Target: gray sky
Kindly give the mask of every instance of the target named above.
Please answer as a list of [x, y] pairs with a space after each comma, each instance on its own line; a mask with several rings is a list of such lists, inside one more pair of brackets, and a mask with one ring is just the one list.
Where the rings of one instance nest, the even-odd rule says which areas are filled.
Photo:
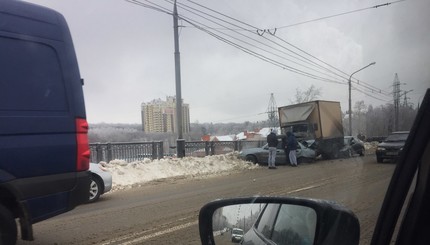
[[[348, 92], [347, 79], [350, 74], [372, 62], [377, 64], [357, 73], [353, 77], [391, 94], [395, 73], [399, 75], [402, 91], [414, 90], [407, 95], [415, 106], [422, 98], [426, 88], [430, 88], [430, 14], [430, 0], [408, 0], [389, 5], [286, 28], [281, 27], [305, 21], [366, 8], [392, 1], [382, 0], [332, 0], [328, 1], [310, 0], [216, 0], [193, 0], [209, 9], [205, 9], [188, 0], [178, 0], [179, 14], [199, 25], [206, 25], [205, 29], [281, 64], [321, 77], [325, 80], [334, 80], [339, 83], [323, 81], [298, 74], [261, 60], [211, 36], [181, 20], [180, 38], [182, 97], [190, 106], [191, 122], [237, 122], [266, 120], [270, 94], [274, 93], [277, 106], [289, 105], [294, 98], [297, 89], [305, 90], [312, 85], [322, 90], [319, 99], [340, 101], [343, 111], [348, 110]], [[79, 0], [69, 1], [47, 0], [28, 0], [54, 9], [65, 15], [71, 30], [78, 58], [81, 75], [85, 80], [84, 89], [88, 122], [93, 123], [140, 123], [140, 103], [175, 95], [173, 20], [171, 15], [120, 0]], [[392, 96], [369, 91], [364, 87], [353, 83], [354, 87], [363, 90], [365, 94], [354, 89], [352, 93], [352, 104], [359, 100], [375, 106], [393, 102]], [[215, 24], [186, 10], [187, 6], [194, 8], [193, 12], [203, 11], [202, 17], [209, 18], [208, 14], [218, 16]], [[268, 33], [258, 36], [255, 31], [243, 31], [252, 28], [267, 29], [277, 28], [275, 35]], [[326, 66], [324, 71], [314, 65], [325, 65], [291, 46], [287, 42], [339, 70]], [[148, 0], [169, 10], [173, 8], [169, 0]], [[209, 8], [241, 22], [213, 13]], [[235, 31], [216, 25], [221, 24]]]

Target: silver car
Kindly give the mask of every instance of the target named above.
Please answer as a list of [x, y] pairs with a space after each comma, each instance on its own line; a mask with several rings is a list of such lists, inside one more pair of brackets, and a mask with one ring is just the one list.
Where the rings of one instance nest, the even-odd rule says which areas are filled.
[[97, 201], [101, 195], [105, 193], [110, 191], [112, 188], [112, 176], [110, 172], [104, 167], [100, 164], [94, 163], [90, 163], [91, 178], [91, 182], [89, 190], [90, 195], [89, 197], [89, 201], [87, 202], [91, 203]]
[[[268, 157], [269, 153], [268, 144], [266, 144], [259, 148], [251, 148], [242, 150], [239, 154], [239, 156], [241, 159], [255, 163], [264, 164], [268, 164]], [[312, 162], [316, 159], [316, 154], [315, 150], [307, 147], [300, 142], [298, 142], [296, 153], [298, 163], [308, 162]], [[276, 159], [275, 164], [280, 165], [289, 164], [289, 159], [284, 150], [283, 147], [282, 141], [279, 141], [277, 148]]]

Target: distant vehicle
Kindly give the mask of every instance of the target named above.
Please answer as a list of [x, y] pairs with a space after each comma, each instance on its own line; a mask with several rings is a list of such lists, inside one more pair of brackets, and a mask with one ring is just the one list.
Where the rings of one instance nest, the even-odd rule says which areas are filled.
[[342, 116], [340, 102], [332, 101], [326, 101], [319, 100], [303, 103], [278, 107], [279, 119], [281, 130], [284, 134], [288, 131], [293, 132], [299, 142], [300, 141], [315, 140], [316, 153], [326, 159], [336, 158], [339, 157], [339, 152], [343, 147], [344, 135], [342, 123]]
[[382, 163], [385, 159], [389, 159], [396, 160], [399, 156], [402, 151], [409, 133], [408, 131], [400, 131], [396, 132], [392, 132], [382, 143], [379, 143], [376, 152], [377, 163]]
[[[269, 151], [268, 144], [266, 144], [259, 148], [251, 148], [242, 150], [239, 154], [239, 157], [244, 160], [254, 163], [264, 164], [268, 164], [268, 157]], [[308, 162], [312, 162], [316, 159], [316, 154], [315, 150], [307, 147], [300, 142], [298, 142], [298, 146], [296, 152], [297, 159], [298, 163]], [[283, 146], [282, 141], [279, 141], [277, 148], [276, 158], [275, 163], [277, 165], [283, 165], [289, 163], [289, 159], [286, 155]]]
[[112, 187], [112, 176], [110, 172], [105, 169], [102, 165], [95, 163], [90, 163], [91, 178], [91, 182], [89, 192], [90, 193], [88, 202], [91, 203], [97, 201], [101, 195], [110, 191]]
[[341, 156], [348, 157], [350, 157], [355, 154], [359, 154], [360, 156], [364, 156], [365, 152], [365, 150], [364, 143], [360, 140], [357, 138], [353, 136], [345, 136], [344, 139], [344, 146], [340, 151]]
[[233, 228], [232, 231], [231, 241], [237, 243], [242, 241], [244, 232], [242, 229], [238, 228]]
[[67, 23], [61, 14], [51, 9], [22, 1], [1, 1], [0, 8], [0, 138], [0, 244], [15, 244], [19, 233], [23, 240], [33, 240], [33, 224], [66, 212], [88, 201], [88, 188], [90, 184], [89, 161], [90, 151], [88, 141], [88, 132], [83, 91], [83, 85], [71, 36]]

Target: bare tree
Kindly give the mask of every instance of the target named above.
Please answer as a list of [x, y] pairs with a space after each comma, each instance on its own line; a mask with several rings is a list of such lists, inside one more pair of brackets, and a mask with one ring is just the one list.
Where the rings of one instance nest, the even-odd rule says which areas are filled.
[[303, 91], [298, 88], [296, 88], [296, 91], [295, 100], [290, 100], [292, 104], [307, 102], [317, 99], [321, 94], [321, 88], [317, 88], [313, 85], [311, 85], [308, 89]]

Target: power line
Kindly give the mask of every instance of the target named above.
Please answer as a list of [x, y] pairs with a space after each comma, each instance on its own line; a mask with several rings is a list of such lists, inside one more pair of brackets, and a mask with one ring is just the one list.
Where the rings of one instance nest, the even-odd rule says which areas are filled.
[[[263, 30], [259, 28], [246, 23], [235, 18], [233, 18], [220, 12], [207, 7], [197, 3], [191, 0], [186, 0], [196, 5], [213, 12], [218, 14], [229, 19], [236, 21], [242, 24], [252, 28], [252, 30], [248, 29], [243, 29], [241, 30], [248, 31], [249, 31], [260, 36], [263, 36], [258, 33], [259, 29], [260, 31]], [[272, 34], [273, 35], [270, 35], [275, 37], [279, 40], [304, 53], [309, 56], [326, 65], [342, 73], [346, 76], [350, 75], [333, 66], [310, 54], [302, 49], [284, 40], [279, 37]], [[363, 81], [361, 81], [364, 85], [360, 85], [357, 79], [356, 79], [355, 83], [359, 85], [375, 91], [381, 91], [381, 94], [383, 90], [378, 88]], [[337, 75], [347, 80], [347, 77], [341, 76], [338, 74], [316, 63], [311, 61], [313, 63], [324, 69]], [[399, 2], [405, 0], [401, 0], [399, 1], [378, 5], [368, 8], [375, 8]], [[287, 48], [282, 46], [277, 43], [274, 44], [276, 44], [299, 56], [308, 60], [310, 60]], [[386, 96], [389, 93], [384, 91]], [[235, 25], [233, 26], [240, 27], [236, 25]], [[265, 40], [268, 40], [272, 42], [272, 41], [268, 39]], [[234, 29], [229, 29], [232, 30]]]
[[[173, 15], [173, 13], [167, 9], [161, 6], [151, 2], [150, 3], [156, 6], [158, 7], [155, 7], [147, 4], [145, 4], [136, 0], [124, 0], [127, 2], [140, 6], [154, 10], [160, 12], [170, 15]], [[148, 2], [150, 1], [142, 0]]]
[[[320, 67], [326, 70], [331, 71], [327, 69], [307, 58], [302, 56], [299, 54], [287, 48], [276, 43], [274, 44], [276, 44], [282, 48], [286, 49], [291, 52], [307, 60], [304, 60], [290, 54], [286, 53], [281, 50], [277, 49], [262, 42], [245, 35], [227, 27], [221, 24], [207, 18], [188, 9], [184, 8], [181, 7], [181, 8], [198, 16], [204, 19], [226, 28], [234, 32], [239, 35], [243, 36], [263, 45], [273, 49], [286, 55], [299, 60], [302, 62], [310, 64], [314, 66]], [[203, 13], [211, 17], [237, 27], [238, 27], [236, 24], [223, 20], [219, 18], [196, 9], [185, 5], [187, 7], [197, 11], [201, 13]], [[282, 57], [280, 58], [285, 59], [291, 62], [304, 67], [333, 78], [332, 76], [304, 65]], [[201, 25], [205, 26], [205, 31], [206, 29], [209, 33], [208, 26], [194, 20], [192, 21], [199, 23], [199, 25]], [[232, 37], [232, 36], [218, 30], [215, 31], [219, 32], [223, 33], [222, 34], [227, 36]], [[272, 53], [269, 51], [265, 50], [263, 51], [268, 52], [274, 55], [280, 57], [280, 56]], [[181, 18], [186, 18], [191, 19], [188, 17], [186, 17], [182, 15]], [[338, 82], [338, 81], [335, 83], [344, 84], [343, 82]], [[271, 40], [264, 37], [263, 38], [272, 42]], [[245, 41], [239, 40], [243, 43]], [[169, 0], [164, 1], [169, 2]]]
[[189, 21], [184, 19], [186, 22], [205, 32], [210, 35], [222, 41], [239, 49], [262, 60], [277, 66], [283, 69], [285, 69], [298, 74], [309, 77], [310, 78], [327, 82], [337, 83], [340, 84], [345, 84], [338, 81], [332, 80], [315, 75], [301, 70], [284, 64], [279, 62], [260, 54], [246, 48], [222, 37]]
[[[249, 54], [287, 70], [315, 79], [328, 82], [333, 82], [341, 84], [347, 84], [338, 81], [327, 79], [281, 63], [244, 47], [211, 32], [207, 30], [209, 27], [181, 14], [181, 19], [190, 19], [190, 24], [200, 30], [205, 32], [210, 35]], [[320, 65], [313, 61], [269, 39], [263, 36], [263, 38], [300, 57], [297, 57], [274, 48], [268, 45], [250, 37], [236, 32], [236, 33], [252, 40], [258, 43], [269, 47], [277, 51], [303, 62], [316, 66], [336, 75], [346, 80], [346, 77], [340, 75], [325, 67]], [[225, 33], [221, 32], [224, 35], [266, 52], [279, 58], [287, 60], [295, 64], [333, 78], [332, 76], [281, 56], [274, 53], [258, 47], [250, 43], [234, 37]], [[234, 26], [242, 28], [240, 26], [191, 7], [184, 4], [179, 4], [186, 7], [181, 7], [181, 8], [215, 24], [225, 27], [227, 27], [210, 19], [185, 8], [190, 8], [206, 15]], [[148, 3], [155, 5], [153, 6], [134, 0], [125, 0], [128, 2], [132, 3], [171, 15], [172, 13], [167, 9], [159, 5], [147, 0], [142, 0]], [[346, 73], [308, 53], [303, 50], [276, 36], [275, 37], [280, 40], [324, 64], [346, 75]], [[354, 83], [367, 89], [373, 93], [377, 91], [382, 94], [382, 90], [371, 85], [363, 85], [365, 82], [356, 79]], [[189, 0], [191, 2], [201, 7], [212, 11], [227, 18], [234, 20], [244, 25], [252, 26], [246, 23], [221, 13]], [[191, 20], [206, 27], [204, 28], [191, 23]], [[171, 4], [173, 1], [164, 0]], [[226, 28], [231, 31], [235, 29]], [[258, 28], [254, 27], [253, 28], [258, 30]], [[306, 59], [304, 61], [300, 58]], [[257, 33], [251, 32], [255, 34]]]
[[288, 25], [278, 27], [269, 29], [266, 30], [277, 30], [285, 28], [287, 28], [304, 24], [318, 21], [322, 20], [336, 17], [344, 15], [350, 14], [367, 10], [380, 7], [386, 6], [400, 2], [404, 1], [406, 0], [400, 0], [396, 1], [383, 4], [381, 4], [373, 6], [360, 9], [349, 11], [341, 13], [323, 17], [318, 18], [301, 22], [296, 23]]

